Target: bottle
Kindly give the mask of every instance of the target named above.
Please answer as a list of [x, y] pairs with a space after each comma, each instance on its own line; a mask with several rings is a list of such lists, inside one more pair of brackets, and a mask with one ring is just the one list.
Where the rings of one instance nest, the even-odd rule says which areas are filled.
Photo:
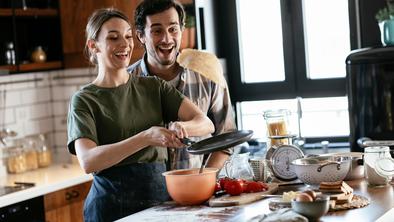
[[6, 58], [6, 64], [11, 65], [15, 65], [16, 63], [15, 55], [15, 51], [13, 42], [10, 42], [6, 43], [6, 50], [5, 54]]
[[32, 52], [31, 56], [31, 60], [32, 62], [41, 63], [46, 61], [46, 54], [42, 47], [41, 46], [37, 46], [33, 52]]

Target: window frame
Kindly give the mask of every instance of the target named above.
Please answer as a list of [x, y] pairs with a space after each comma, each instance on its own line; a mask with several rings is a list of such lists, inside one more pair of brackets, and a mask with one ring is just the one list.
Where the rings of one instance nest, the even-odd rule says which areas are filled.
[[[281, 4], [282, 24], [282, 31], [284, 46], [285, 81], [277, 82], [253, 83], [248, 83], [242, 82], [242, 67], [240, 55], [238, 31], [237, 6], [237, 0], [215, 0], [216, 23], [217, 33], [218, 56], [226, 58], [227, 64], [227, 72], [229, 84], [229, 90], [231, 95], [233, 106], [238, 102], [264, 100], [287, 99], [293, 99], [297, 97], [308, 98], [327, 97], [346, 96], [346, 78], [316, 79], [308, 79], [307, 75], [305, 59], [305, 45], [303, 28], [302, 7], [302, 0], [280, 0]], [[363, 31], [357, 21], [358, 14], [356, 13], [356, 9], [357, 0], [348, 0], [349, 14], [349, 26], [351, 50], [361, 47], [361, 31]], [[342, 141], [344, 138], [336, 138]]]

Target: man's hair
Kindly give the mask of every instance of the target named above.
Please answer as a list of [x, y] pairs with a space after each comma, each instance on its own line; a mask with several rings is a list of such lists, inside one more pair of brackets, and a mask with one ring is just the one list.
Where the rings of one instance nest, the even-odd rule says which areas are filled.
[[181, 28], [182, 30], [185, 22], [185, 12], [183, 6], [178, 2], [174, 0], [143, 0], [137, 7], [135, 11], [134, 21], [136, 30], [142, 34], [145, 35], [144, 31], [146, 23], [146, 17], [152, 15], [165, 11], [173, 7], [177, 11]]

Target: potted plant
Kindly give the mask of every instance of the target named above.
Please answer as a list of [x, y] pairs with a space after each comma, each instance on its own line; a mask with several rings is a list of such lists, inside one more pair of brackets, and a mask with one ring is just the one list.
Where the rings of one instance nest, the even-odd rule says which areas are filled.
[[390, 45], [394, 45], [394, 0], [386, 0], [387, 7], [386, 5], [386, 7], [379, 10], [375, 16], [376, 20], [378, 21], [381, 34], [381, 41], [384, 46]]

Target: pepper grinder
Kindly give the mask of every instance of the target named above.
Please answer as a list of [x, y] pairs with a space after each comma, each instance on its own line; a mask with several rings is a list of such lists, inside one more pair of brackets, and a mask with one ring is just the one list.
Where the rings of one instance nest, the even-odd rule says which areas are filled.
[[13, 42], [10, 42], [6, 43], [6, 50], [5, 54], [6, 60], [6, 64], [10, 65], [14, 65], [16, 64], [15, 55], [15, 51]]

